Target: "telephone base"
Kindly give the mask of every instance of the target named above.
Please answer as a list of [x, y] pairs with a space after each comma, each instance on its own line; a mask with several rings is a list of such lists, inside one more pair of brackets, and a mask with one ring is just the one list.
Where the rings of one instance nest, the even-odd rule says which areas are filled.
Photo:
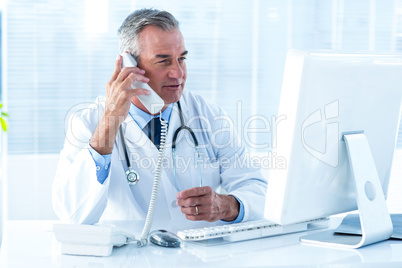
[[113, 245], [111, 244], [106, 245], [86, 244], [77, 244], [65, 243], [61, 243], [60, 250], [61, 254], [70, 255], [94, 256], [103, 256], [105, 257], [111, 255], [113, 249]]
[[89, 256], [109, 256], [112, 252], [114, 246], [118, 247], [127, 244], [135, 239], [134, 235], [114, 225], [103, 225], [99, 224], [95, 225], [75, 224], [69, 224], [57, 223], [53, 225], [53, 232], [56, 240], [60, 242], [60, 248], [61, 254]]

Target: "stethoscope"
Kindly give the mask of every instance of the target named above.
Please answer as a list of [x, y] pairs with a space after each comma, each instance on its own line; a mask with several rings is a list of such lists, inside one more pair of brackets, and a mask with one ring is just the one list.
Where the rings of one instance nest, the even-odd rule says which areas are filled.
[[[174, 174], [175, 188], [179, 191], [178, 183], [176, 173], [176, 148], [177, 138], [181, 130], [185, 130], [189, 132], [191, 136], [197, 153], [198, 161], [198, 165], [200, 173], [200, 181], [199, 186], [202, 187], [202, 183], [201, 160], [198, 145], [198, 141], [193, 131], [190, 127], [186, 126], [184, 120], [180, 102], [177, 102], [178, 107], [181, 126], [175, 131], [173, 135], [172, 146], [172, 154], [173, 160]], [[140, 178], [138, 172], [133, 169], [131, 165], [131, 162], [129, 158], [121, 125], [120, 126], [120, 136], [125, 158], [125, 162], [126, 178], [129, 185], [134, 185], [138, 182]], [[161, 119], [162, 127], [165, 123], [167, 128], [167, 123]], [[162, 131], [162, 139], [163, 137], [163, 133]], [[160, 150], [164, 148], [160, 148]]]

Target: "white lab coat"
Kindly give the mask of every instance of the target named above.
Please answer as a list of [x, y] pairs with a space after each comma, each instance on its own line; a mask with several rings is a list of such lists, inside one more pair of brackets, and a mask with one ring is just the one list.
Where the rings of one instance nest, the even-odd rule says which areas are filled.
[[[69, 121], [69, 128], [63, 150], [61, 152], [58, 167], [53, 186], [53, 206], [56, 213], [62, 220], [75, 223], [85, 223], [90, 224], [105, 220], [132, 220], [145, 219], [150, 199], [158, 150], [129, 115], [122, 124], [126, 144], [133, 167], [139, 173], [140, 179], [136, 185], [130, 186], [127, 182], [123, 163], [125, 159], [121, 147], [120, 135], [117, 136], [112, 155], [109, 175], [103, 184], [97, 181], [95, 162], [88, 149], [88, 145], [102, 115], [105, 103], [103, 98], [98, 98], [95, 103], [73, 115]], [[262, 217], [265, 200], [267, 181], [250, 161], [251, 157], [245, 151], [234, 131], [234, 124], [221, 108], [208, 103], [200, 96], [185, 89], [180, 100], [185, 124], [193, 130], [199, 143], [202, 165], [202, 186], [210, 185], [215, 191], [220, 187], [243, 202], [245, 213], [243, 221]], [[175, 187], [171, 145], [174, 131], [181, 125], [177, 105], [174, 105], [169, 124], [160, 189], [154, 219], [186, 220], [176, 204], [175, 194], [180, 190], [200, 185], [200, 169], [194, 164], [198, 160], [192, 139], [187, 131], [181, 131], [177, 140], [177, 178], [179, 190]]]

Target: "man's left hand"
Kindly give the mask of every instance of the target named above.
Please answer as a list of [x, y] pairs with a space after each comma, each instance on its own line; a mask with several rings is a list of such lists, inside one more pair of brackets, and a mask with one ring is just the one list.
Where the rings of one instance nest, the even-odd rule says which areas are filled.
[[177, 201], [177, 205], [181, 207], [181, 212], [185, 215], [188, 220], [197, 221], [202, 220], [210, 222], [221, 220], [232, 221], [236, 219], [239, 213], [240, 205], [236, 198], [230, 195], [223, 195], [215, 193], [210, 186], [205, 186], [203, 187], [195, 187], [180, 192], [176, 194]]

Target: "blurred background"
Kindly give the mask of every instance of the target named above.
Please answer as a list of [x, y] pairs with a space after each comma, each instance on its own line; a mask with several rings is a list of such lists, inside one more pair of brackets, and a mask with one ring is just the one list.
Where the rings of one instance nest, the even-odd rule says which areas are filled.
[[[272, 118], [277, 115], [285, 57], [288, 49], [328, 49], [341, 52], [402, 52], [402, 0], [207, 0], [199, 1], [177, 0], [10, 0], [0, 2], [1, 20], [1, 100], [10, 116], [8, 120], [8, 131], [1, 133], [0, 208], [0, 224], [6, 220], [56, 219], [51, 204], [51, 188], [59, 153], [63, 146], [66, 128], [66, 119], [70, 113], [94, 101], [97, 96], [105, 94], [105, 85], [110, 79], [118, 49], [117, 30], [123, 21], [133, 10], [146, 7], [152, 7], [169, 11], [181, 22], [181, 28], [189, 54], [187, 58], [188, 76], [186, 87], [225, 108], [236, 125], [242, 127], [252, 115], [259, 115], [266, 119], [254, 122], [254, 126], [264, 128], [275, 123]], [[402, 153], [402, 135], [400, 130], [391, 178], [388, 203], [391, 211], [398, 211], [402, 204], [402, 181]], [[265, 132], [246, 137], [254, 143], [251, 149], [257, 152], [270, 151], [272, 146], [270, 133]]]

